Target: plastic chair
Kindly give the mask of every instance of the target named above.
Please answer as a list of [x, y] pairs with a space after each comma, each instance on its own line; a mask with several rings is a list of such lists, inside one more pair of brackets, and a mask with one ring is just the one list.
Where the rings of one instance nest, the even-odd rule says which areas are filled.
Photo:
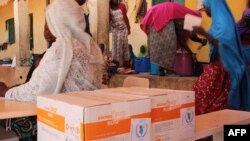
[[130, 76], [126, 78], [123, 83], [123, 87], [140, 87], [149, 88], [149, 79], [145, 78], [142, 78]]

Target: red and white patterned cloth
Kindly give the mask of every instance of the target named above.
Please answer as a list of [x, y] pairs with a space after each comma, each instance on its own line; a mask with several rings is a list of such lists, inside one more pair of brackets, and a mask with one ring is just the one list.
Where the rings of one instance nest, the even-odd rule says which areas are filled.
[[229, 75], [223, 67], [220, 61], [216, 61], [216, 62], [210, 64], [204, 71], [195, 84], [194, 87], [196, 102], [196, 115], [204, 114], [207, 113], [220, 110], [228, 108], [227, 107], [227, 99], [229, 91], [230, 83], [230, 79]]

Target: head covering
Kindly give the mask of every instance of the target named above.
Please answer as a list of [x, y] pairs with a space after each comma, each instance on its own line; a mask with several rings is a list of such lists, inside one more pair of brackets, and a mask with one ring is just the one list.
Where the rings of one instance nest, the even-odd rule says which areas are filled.
[[[85, 21], [84, 14], [79, 5], [73, 0], [56, 0], [48, 6], [46, 10], [46, 20], [49, 28], [52, 34], [57, 38], [55, 43], [60, 42], [62, 50], [62, 55], [61, 68], [64, 68], [59, 71], [59, 76], [55, 93], [59, 92], [63, 84], [68, 72], [72, 60], [73, 54], [73, 48], [76, 46], [83, 47], [91, 59], [89, 63], [96, 64], [104, 64], [101, 52], [98, 46], [94, 41], [85, 31], [86, 24]], [[53, 48], [53, 43], [52, 46]]]
[[[228, 105], [232, 108], [238, 109], [242, 109], [250, 111], [250, 101], [249, 103], [250, 95], [250, 84], [249, 82], [250, 78], [245, 56], [243, 55], [242, 50], [240, 39], [235, 25], [234, 19], [230, 10], [225, 0], [205, 0], [203, 5], [211, 10], [212, 24], [210, 28], [209, 33], [217, 40], [219, 44], [218, 49], [221, 61], [224, 67], [230, 75], [230, 90], [228, 98]], [[214, 52], [214, 46], [210, 43], [210, 52]]]
[[246, 17], [250, 18], [250, 8], [246, 10], [243, 12], [243, 15], [241, 19], [237, 22], [237, 28], [240, 34], [241, 35], [246, 34], [250, 34], [250, 27], [245, 25], [244, 22], [243, 18], [244, 19]]
[[[100, 50], [98, 46], [88, 34], [84, 32], [85, 26], [85, 22], [83, 13], [79, 5], [73, 0], [54, 0], [48, 7], [46, 10], [46, 20], [48, 27], [52, 33], [56, 37], [56, 41], [52, 45], [46, 52], [43, 57], [38, 66], [34, 71], [28, 83], [12, 88], [5, 93], [5, 98], [13, 100], [24, 101], [36, 101], [37, 96], [47, 94], [54, 94], [59, 93], [63, 91], [71, 91], [80, 90], [86, 85], [87, 85], [94, 89], [101, 86], [92, 86], [92, 82], [95, 83], [101, 83], [102, 75], [103, 63], [103, 59]], [[63, 84], [68, 81], [65, 81], [67, 77], [70, 70], [71, 64], [74, 68], [73, 69], [78, 72], [87, 72], [78, 78], [84, 83], [82, 87], [77, 84], [66, 90], [63, 90]], [[77, 61], [75, 62], [79, 65], [73, 65], [71, 60], [75, 58]], [[73, 49], [75, 54], [73, 58]], [[75, 71], [71, 71], [71, 75]], [[70, 75], [69, 79], [72, 78]], [[93, 84], [96, 85], [101, 85], [99, 84]], [[80, 59], [84, 59], [80, 61]]]
[[80, 8], [80, 7], [75, 1], [71, 0], [56, 0], [48, 6], [46, 10], [46, 20], [49, 28], [52, 34], [57, 38], [72, 38], [76, 39], [84, 44], [85, 47], [88, 47], [90, 38], [84, 31], [86, 27], [85, 18], [84, 19], [84, 14]]
[[159, 32], [171, 21], [175, 19], [184, 19], [185, 15], [188, 14], [194, 15], [197, 16], [201, 16], [200, 12], [198, 11], [192, 10], [188, 8], [183, 6], [180, 4], [176, 2], [163, 2], [165, 3], [161, 3], [154, 6], [149, 10], [141, 23], [141, 28], [146, 34], [147, 32], [147, 26], [151, 26], [158, 32]]

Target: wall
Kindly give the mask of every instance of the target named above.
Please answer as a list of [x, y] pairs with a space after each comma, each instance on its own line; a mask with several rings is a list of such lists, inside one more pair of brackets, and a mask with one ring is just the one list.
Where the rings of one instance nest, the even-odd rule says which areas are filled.
[[[36, 53], [42, 53], [46, 50], [47, 44], [43, 36], [44, 25], [45, 21], [45, 9], [46, 1], [44, 0], [29, 0], [29, 13], [33, 13], [33, 27], [34, 43], [34, 47], [33, 52]], [[6, 33], [5, 26], [5, 22], [6, 20], [14, 17], [13, 10], [14, 12], [13, 5], [13, 0], [11, 0], [6, 6], [0, 7], [0, 13], [4, 13], [5, 14], [0, 14], [0, 45], [5, 39]], [[16, 52], [17, 48], [15, 44], [8, 47], [8, 50], [4, 51], [0, 51], [0, 59], [7, 57], [11, 57], [11, 58], [16, 55]]]
[[[0, 6], [0, 14], [1, 12], [0, 17], [0, 44], [1, 44], [6, 41], [6, 37], [8, 36], [6, 29], [5, 21], [9, 19], [14, 17], [13, 2], [13, 0], [11, 0], [8, 4], [4, 6]], [[10, 46], [9, 45], [8, 50], [2, 51], [0, 51], [0, 59], [2, 59], [6, 57], [10, 57], [15, 55], [16, 51], [15, 53], [16, 48], [15, 44], [14, 44]]]
[[29, 13], [33, 13], [33, 28], [34, 46], [33, 53], [39, 54], [44, 52], [47, 48], [47, 43], [44, 38], [43, 34], [45, 22], [45, 14], [46, 4], [46, 0], [29, 0]]
[[89, 12], [90, 16], [89, 14], [90, 28], [90, 29], [92, 36], [94, 39], [96, 41], [98, 37], [97, 32], [98, 29], [97, 28], [98, 22], [97, 24], [98, 18], [98, 16], [97, 3], [98, 5], [97, 0], [88, 0], [88, 4]]
[[[135, 20], [136, 12], [134, 12], [136, 8], [135, 6], [136, 4], [136, 0], [128, 0], [128, 5], [129, 9], [128, 10], [128, 15], [127, 13], [130, 22], [131, 30], [131, 35], [129, 37], [129, 42], [133, 47], [134, 53], [137, 55], [139, 52], [140, 46], [143, 45], [147, 45], [147, 38], [146, 34], [142, 31], [140, 27], [140, 23], [135, 23]], [[151, 6], [151, 0], [147, 0], [148, 6], [148, 10]]]
[[[246, 1], [248, 0], [227, 0], [229, 7], [230, 7], [233, 14], [235, 18], [235, 21], [238, 21], [241, 17], [243, 12], [246, 7]], [[201, 49], [202, 50], [197, 50], [199, 44], [194, 43], [190, 41], [189, 40], [189, 45], [192, 49], [194, 53], [195, 51], [197, 54], [197, 59], [202, 62], [208, 62], [209, 60], [209, 47], [207, 46]], [[207, 17], [205, 13], [202, 13], [203, 17], [202, 23], [202, 27], [204, 27], [208, 32], [209, 26], [210, 28], [211, 21], [209, 17]], [[196, 9], [197, 7], [197, 0], [186, 0], [185, 2], [186, 6], [192, 9]]]
[[106, 13], [109, 13], [109, 0], [98, 0], [98, 7], [97, 5], [98, 11], [98, 21], [97, 28], [98, 26], [97, 30], [98, 32], [97, 36], [97, 40], [96, 40], [98, 44], [104, 44], [105, 48], [104, 53], [107, 54], [109, 50], [108, 46], [109, 44], [109, 34], [108, 36], [109, 30], [109, 14]]

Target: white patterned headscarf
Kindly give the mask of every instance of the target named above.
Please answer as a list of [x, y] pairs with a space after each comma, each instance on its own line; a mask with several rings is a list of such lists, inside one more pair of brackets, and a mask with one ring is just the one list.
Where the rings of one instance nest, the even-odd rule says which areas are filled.
[[54, 2], [49, 5], [46, 11], [46, 18], [48, 26], [51, 31], [52, 34], [57, 38], [65, 38], [74, 39], [80, 41], [83, 45], [84, 47], [88, 49], [89, 53], [90, 56], [94, 57], [92, 61], [95, 62], [103, 63], [102, 54], [98, 46], [94, 41], [91, 36], [88, 35], [85, 31], [86, 24], [84, 14], [81, 8], [75, 1], [76, 0], [55, 0]]
[[22, 101], [36, 101], [37, 96], [47, 94], [53, 94], [60, 93], [67, 76], [69, 72], [73, 57], [73, 49], [82, 48], [82, 50], [88, 59], [84, 60], [85, 64], [86, 71], [88, 72], [86, 80], [93, 80], [95, 79], [101, 81], [102, 73], [102, 68], [104, 63], [102, 55], [100, 50], [98, 46], [94, 41], [88, 34], [84, 32], [85, 26], [85, 21], [83, 13], [80, 6], [73, 0], [56, 0], [50, 4], [46, 10], [46, 21], [51, 32], [56, 37], [56, 41], [52, 45], [46, 52], [38, 67], [35, 69], [29, 82], [11, 89], [6, 92], [5, 97], [7, 99]]
[[[73, 40], [76, 40], [82, 43], [82, 44], [90, 58], [90, 63], [100, 65], [104, 64], [102, 54], [98, 46], [94, 41], [85, 31], [86, 24], [85, 21], [84, 14], [80, 6], [73, 0], [55, 0], [54, 2], [49, 5], [46, 11], [46, 20], [49, 28], [52, 34], [58, 39], [64, 39], [65, 43], [63, 48], [68, 51], [65, 52], [65, 60], [64, 60], [62, 65], [67, 65], [68, 63], [68, 66], [64, 66], [66, 70], [69, 69], [71, 63], [69, 63], [72, 57], [72, 49], [75, 44], [72, 43]], [[58, 82], [59, 86], [62, 86], [68, 71], [63, 70], [65, 71], [60, 73], [62, 73]], [[60, 87], [57, 87], [59, 89], [55, 91], [59, 91]]]

